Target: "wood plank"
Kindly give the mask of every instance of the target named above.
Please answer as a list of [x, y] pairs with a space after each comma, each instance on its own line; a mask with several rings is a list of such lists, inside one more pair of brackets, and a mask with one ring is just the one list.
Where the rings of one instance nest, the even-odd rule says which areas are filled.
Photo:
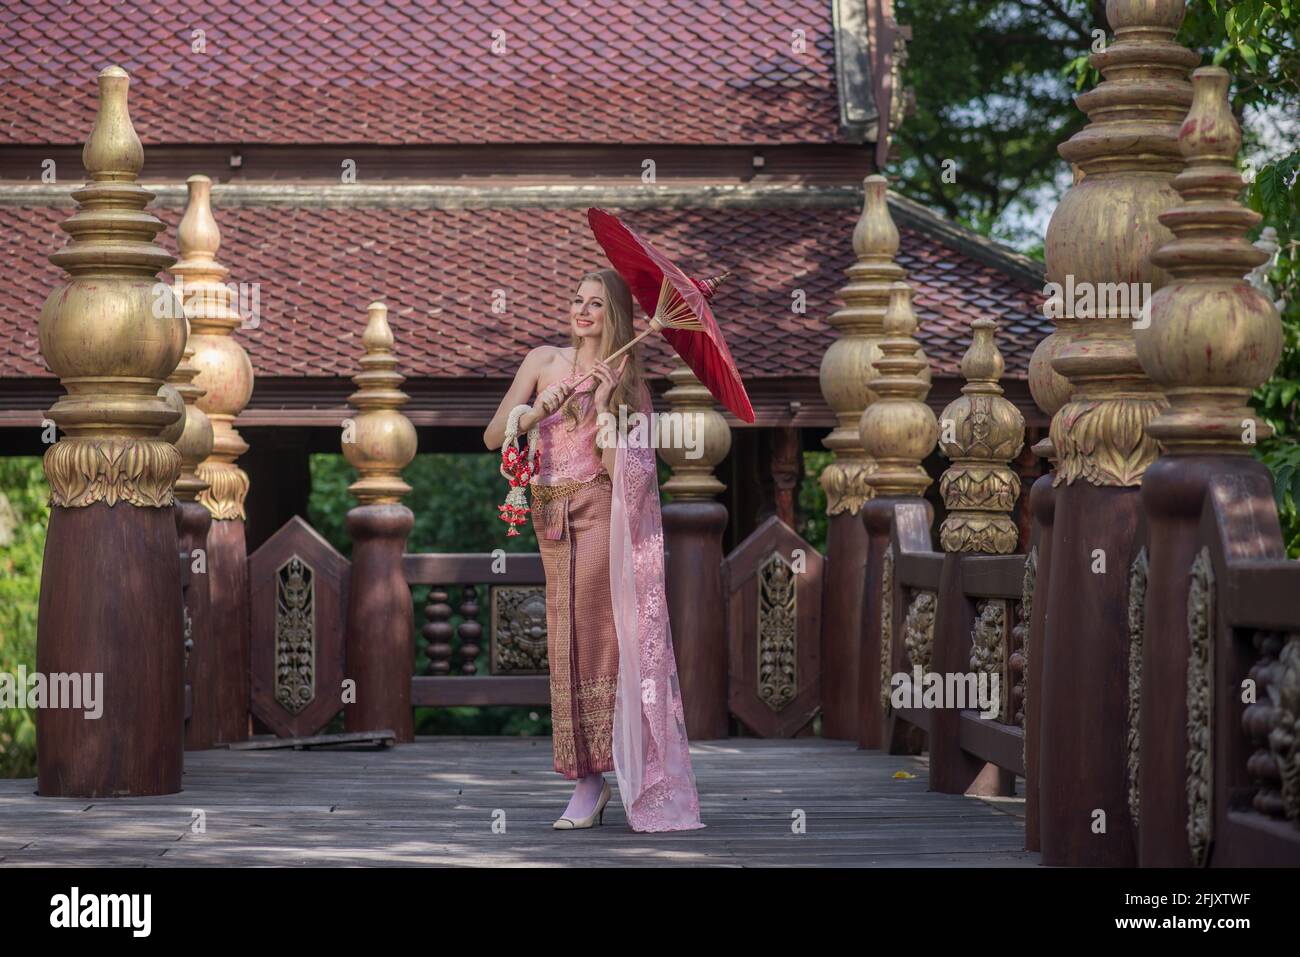
[[[30, 779], [0, 781], [0, 815], [6, 823], [0, 866], [357, 866], [813, 866], [1034, 866], [1038, 856], [1023, 852], [1023, 802], [1000, 803], [927, 791], [926, 759], [859, 750], [853, 743], [812, 738], [781, 740], [734, 738], [691, 746], [705, 829], [644, 835], [630, 831], [617, 793], [606, 812], [605, 825], [580, 834], [553, 831], [550, 824], [565, 806], [572, 784], [553, 771], [550, 738], [425, 737], [384, 750], [213, 750], [187, 753], [183, 792], [158, 797], [90, 800], [39, 798]], [[205, 811], [205, 833], [191, 831], [195, 808]], [[802, 834], [791, 828], [797, 818], [807, 825]], [[492, 828], [504, 813], [505, 833]], [[485, 679], [447, 679], [468, 685]], [[898, 769], [916, 776], [895, 780]]]
[[1001, 598], [1019, 601], [1022, 597], [1026, 556], [1022, 554], [1005, 555], [963, 555], [961, 566], [961, 590], [970, 598]]
[[963, 750], [980, 758], [1019, 775], [1024, 776], [1023, 745], [1023, 732], [1019, 727], [981, 718], [976, 710], [962, 709], [959, 718], [959, 744]]

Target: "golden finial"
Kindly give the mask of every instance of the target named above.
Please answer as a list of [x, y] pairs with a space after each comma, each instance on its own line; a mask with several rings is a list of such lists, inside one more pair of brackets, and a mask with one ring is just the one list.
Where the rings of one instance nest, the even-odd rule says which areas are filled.
[[343, 455], [361, 476], [348, 489], [363, 505], [396, 504], [412, 489], [401, 479], [401, 472], [413, 459], [417, 450], [417, 437], [413, 424], [398, 409], [409, 400], [400, 387], [406, 378], [397, 371], [397, 360], [393, 353], [394, 337], [387, 321], [387, 306], [378, 300], [368, 306], [368, 324], [361, 338], [366, 351], [359, 361], [362, 371], [352, 378], [359, 389], [348, 398], [349, 404], [360, 412], [352, 423], [345, 423], [342, 445]]
[[881, 356], [879, 341], [893, 283], [904, 278], [904, 270], [893, 260], [899, 247], [899, 234], [887, 207], [888, 181], [880, 174], [865, 177], [863, 209], [851, 237], [856, 260], [846, 271], [848, 281], [838, 294], [844, 305], [828, 318], [839, 335], [824, 354], [820, 372], [820, 386], [825, 400], [838, 417], [836, 427], [822, 443], [835, 454], [832, 462], [823, 470], [820, 480], [827, 497], [827, 513], [831, 515], [842, 513], [857, 514], [873, 493], [867, 479], [875, 466], [862, 448], [859, 427], [862, 412], [876, 397], [871, 387], [876, 374], [872, 364]]
[[1064, 383], [1044, 374], [1041, 357], [1032, 376], [1035, 398], [1046, 411], [1066, 397], [1052, 419], [1051, 436], [1058, 458], [1055, 475], [1057, 485], [1082, 480], [1097, 486], [1135, 487], [1160, 450], [1144, 429], [1165, 404], [1159, 390], [1146, 376], [1135, 354], [1134, 327], [1141, 325], [1150, 293], [1168, 281], [1168, 275], [1151, 264], [1150, 253], [1171, 238], [1158, 216], [1179, 201], [1170, 181], [1183, 165], [1176, 135], [1192, 96], [1187, 74], [1199, 56], [1173, 41], [1185, 12], [1183, 0], [1109, 0], [1105, 9], [1116, 38], [1089, 58], [1105, 79], [1076, 100], [1091, 122], [1058, 148], [1063, 159], [1080, 167], [1084, 176], [1065, 193], [1049, 224], [1045, 245], [1049, 301], [1059, 304], [1058, 331], [1046, 357]]
[[1218, 67], [1203, 67], [1193, 72], [1193, 103], [1180, 132], [1180, 144], [1187, 166], [1173, 181], [1184, 202], [1159, 217], [1176, 237], [1153, 254], [1152, 260], [1175, 278], [1153, 298], [1150, 326], [1137, 332], [1137, 352], [1145, 370], [1165, 391], [1170, 406], [1146, 427], [1170, 454], [1250, 454], [1256, 442], [1271, 435], [1271, 426], [1256, 417], [1249, 405], [1250, 394], [1269, 376], [1281, 355], [1283, 332], [1274, 303], [1244, 278], [1248, 271], [1266, 260], [1269, 254], [1251, 244], [1245, 236], [1262, 218], [1236, 201], [1243, 182], [1235, 164], [1242, 137], [1228, 101], [1229, 73]]
[[127, 103], [129, 79], [121, 68], [109, 67], [99, 75], [99, 112], [82, 156], [91, 181], [72, 194], [79, 208], [61, 227], [72, 237], [68, 245], [48, 257], [72, 277], [48, 296], [39, 319], [41, 353], [66, 390], [49, 412], [65, 436], [46, 453], [44, 464], [54, 506], [79, 507], [102, 501], [150, 507], [171, 506], [181, 458], [158, 434], [178, 419], [178, 407], [159, 391], [182, 355], [185, 325], [170, 286], [156, 281], [157, 271], [173, 263], [172, 257], [154, 241], [164, 224], [144, 209], [154, 196], [135, 182], [143, 163], [143, 152], [130, 121]]
[[214, 434], [210, 420], [196, 402], [205, 392], [194, 383], [199, 371], [193, 364], [194, 346], [188, 341], [181, 360], [169, 381], [184, 401], [183, 427], [179, 436], [171, 440], [181, 455], [181, 473], [176, 485], [176, 496], [183, 501], [196, 501], [199, 494], [209, 487], [197, 474], [198, 466], [212, 453]]
[[111, 181], [134, 182], [144, 164], [143, 148], [130, 119], [128, 105], [129, 76], [121, 67], [109, 66], [98, 75], [100, 102], [95, 122], [82, 154], [83, 164], [94, 182]]
[[876, 496], [921, 496], [932, 482], [921, 463], [933, 449], [938, 436], [938, 427], [934, 413], [925, 400], [930, 388], [927, 358], [913, 337], [917, 324], [911, 305], [911, 288], [905, 281], [893, 284], [883, 327], [885, 338], [878, 343], [881, 356], [874, 364], [877, 374], [873, 387], [878, 397], [862, 414], [859, 427], [864, 450], [875, 461], [875, 468], [866, 480]]
[[730, 451], [732, 441], [731, 430], [722, 414], [717, 410], [710, 393], [681, 359], [676, 357], [674, 368], [668, 373], [672, 386], [665, 394], [673, 412], [681, 416], [682, 442], [660, 442], [659, 456], [672, 470], [672, 474], [662, 487], [678, 501], [708, 500], [725, 490], [726, 486], [716, 477], [714, 471]]
[[195, 477], [209, 487], [198, 492], [198, 499], [217, 521], [244, 519], [244, 502], [250, 485], [246, 473], [234, 463], [249, 448], [232, 424], [251, 397], [254, 376], [251, 364], [241, 344], [231, 336], [243, 321], [236, 304], [237, 291], [225, 282], [228, 270], [215, 260], [222, 239], [211, 208], [211, 179], [200, 173], [187, 178], [188, 201], [178, 229], [180, 258], [171, 271], [178, 279], [185, 313], [191, 328], [189, 343], [193, 348], [192, 364], [198, 371], [192, 382], [199, 391], [195, 405], [209, 420], [213, 435], [212, 449], [196, 469]]
[[996, 322], [983, 316], [972, 323], [972, 341], [960, 364], [966, 381], [960, 397], [949, 404], [940, 418], [940, 448], [952, 463], [941, 478], [940, 489], [948, 514], [941, 526], [940, 539], [943, 551], [1005, 554], [1016, 551], [1019, 531], [1012, 517], [1020, 491], [1019, 477], [1009, 466], [1023, 447], [1025, 423], [1019, 410], [1004, 396], [999, 382], [1005, 364], [994, 340]]

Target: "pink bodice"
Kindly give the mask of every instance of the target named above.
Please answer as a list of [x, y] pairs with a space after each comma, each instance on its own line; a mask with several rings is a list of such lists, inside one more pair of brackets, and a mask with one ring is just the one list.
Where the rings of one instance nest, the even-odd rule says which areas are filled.
[[[594, 385], [589, 381], [568, 401], [577, 402], [581, 415], [578, 424], [571, 429], [563, 406], [538, 424], [541, 448], [541, 464], [538, 479], [539, 484], [556, 484], [567, 481], [589, 481], [605, 469], [602, 460], [595, 447], [597, 420], [592, 407]], [[571, 373], [562, 380], [566, 382], [582, 374]]]

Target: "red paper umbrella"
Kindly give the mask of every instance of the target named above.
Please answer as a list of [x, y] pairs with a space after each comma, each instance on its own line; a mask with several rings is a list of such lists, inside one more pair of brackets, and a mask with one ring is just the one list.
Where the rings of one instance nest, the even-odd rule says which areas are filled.
[[633, 294], [650, 318], [650, 328], [606, 359], [607, 365], [652, 332], [659, 330], [714, 397], [745, 423], [754, 423], [755, 416], [737, 367], [708, 304], [718, 286], [729, 274], [703, 280], [690, 278], [665, 256], [614, 216], [598, 208], [588, 210], [589, 225], [612, 265], [628, 283]]

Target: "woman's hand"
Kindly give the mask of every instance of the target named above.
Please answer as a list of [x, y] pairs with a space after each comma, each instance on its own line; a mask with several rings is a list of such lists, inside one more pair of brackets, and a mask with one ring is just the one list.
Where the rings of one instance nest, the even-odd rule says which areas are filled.
[[609, 412], [609, 404], [614, 390], [620, 381], [631, 354], [624, 356], [617, 370], [613, 370], [604, 362], [598, 360], [593, 367], [593, 373], [598, 382], [594, 397], [594, 406], [597, 414]]
[[540, 393], [532, 406], [532, 411], [521, 416], [519, 426], [521, 432], [526, 432], [543, 419], [551, 415], [558, 410], [574, 391], [573, 386], [562, 381], [553, 384]]

